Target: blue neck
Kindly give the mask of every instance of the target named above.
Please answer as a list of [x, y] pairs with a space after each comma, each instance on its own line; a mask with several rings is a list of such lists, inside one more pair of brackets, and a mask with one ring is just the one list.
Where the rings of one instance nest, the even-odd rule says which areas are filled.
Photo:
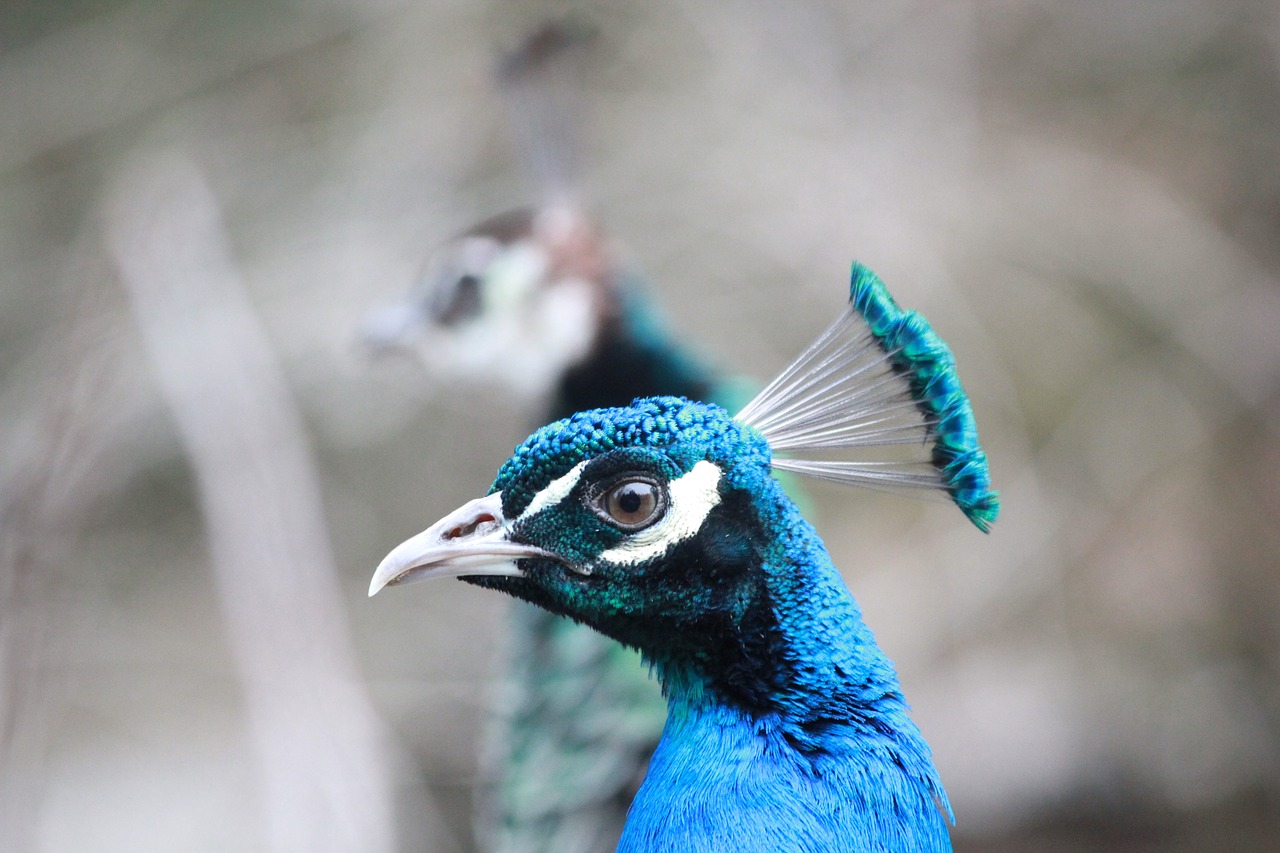
[[655, 661], [668, 701], [668, 721], [646, 778], [631, 809], [619, 851], [696, 850], [825, 851], [949, 851], [945, 796], [925, 742], [909, 715], [891, 662], [879, 650], [857, 607], [814, 531], [775, 486], [766, 486], [763, 519], [771, 530], [783, 531], [767, 550], [764, 577], [775, 620], [768, 643], [780, 666], [769, 709], [745, 708], [723, 698], [693, 666]]

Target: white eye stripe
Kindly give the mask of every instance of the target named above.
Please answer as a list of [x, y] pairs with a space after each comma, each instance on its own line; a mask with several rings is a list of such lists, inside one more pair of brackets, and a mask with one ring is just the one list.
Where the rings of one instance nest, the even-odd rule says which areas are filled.
[[662, 519], [649, 527], [630, 535], [623, 543], [600, 554], [600, 560], [619, 564], [635, 564], [664, 554], [673, 545], [696, 534], [711, 511], [720, 501], [718, 487], [721, 471], [714, 463], [704, 460], [698, 462], [688, 473], [670, 483], [667, 509]]
[[588, 461], [584, 460], [576, 465], [565, 474], [554, 480], [536, 494], [529, 504], [515, 521], [521, 521], [561, 502], [575, 487]]
[[[696, 534], [712, 509], [720, 503], [718, 488], [721, 471], [714, 463], [704, 460], [699, 462], [686, 474], [670, 483], [668, 487], [668, 504], [664, 517], [651, 526], [632, 534], [621, 544], [600, 554], [599, 559], [617, 564], [635, 564], [664, 554], [673, 545]], [[585, 459], [538, 492], [516, 521], [522, 521], [558, 504], [571, 493], [577, 484], [587, 463]]]

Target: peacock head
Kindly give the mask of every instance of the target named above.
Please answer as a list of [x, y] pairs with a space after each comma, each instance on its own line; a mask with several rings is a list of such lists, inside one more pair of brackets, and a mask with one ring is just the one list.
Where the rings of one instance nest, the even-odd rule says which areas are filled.
[[431, 257], [411, 292], [374, 310], [366, 317], [362, 337], [373, 354], [403, 353], [414, 357], [434, 379], [442, 382], [493, 383], [517, 395], [546, 396], [564, 370], [586, 358], [608, 318], [618, 311], [612, 251], [604, 237], [581, 215], [571, 207], [557, 206], [535, 209], [517, 209], [483, 221], [442, 245]]
[[[502, 467], [487, 496], [472, 501], [393, 550], [374, 573], [369, 594], [389, 585], [447, 575], [501, 590], [587, 624], [645, 652], [660, 665], [679, 658], [706, 672], [701, 660], [712, 654], [737, 682], [757, 680], [742, 652], [774, 631], [773, 598], [796, 596], [794, 547], [820, 548], [771, 476], [779, 470], [876, 488], [946, 493], [982, 531], [989, 529], [999, 511], [969, 402], [956, 375], [953, 355], [920, 314], [899, 309], [875, 274], [855, 263], [848, 308], [818, 340], [735, 416], [716, 406], [676, 397], [637, 398], [630, 406], [580, 412], [536, 431]], [[830, 564], [824, 553], [808, 565]], [[861, 458], [829, 458], [851, 452]]]
[[675, 397], [638, 399], [631, 406], [582, 412], [535, 431], [501, 468], [488, 496], [469, 503], [388, 554], [371, 582], [370, 595], [387, 585], [455, 575], [481, 586], [498, 589], [586, 623], [615, 638], [658, 655], [700, 636], [723, 636], [727, 627], [740, 624], [762, 593], [762, 550], [768, 545], [758, 499], [770, 478], [771, 451], [763, 435], [733, 419], [723, 408]]

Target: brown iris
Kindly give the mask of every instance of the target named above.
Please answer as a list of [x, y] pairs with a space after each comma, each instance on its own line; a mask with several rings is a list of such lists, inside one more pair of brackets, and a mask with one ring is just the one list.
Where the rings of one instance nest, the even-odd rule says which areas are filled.
[[660, 518], [665, 508], [664, 496], [658, 484], [646, 479], [624, 479], [610, 486], [601, 496], [597, 503], [598, 511], [605, 518], [624, 530], [633, 531], [648, 526]]

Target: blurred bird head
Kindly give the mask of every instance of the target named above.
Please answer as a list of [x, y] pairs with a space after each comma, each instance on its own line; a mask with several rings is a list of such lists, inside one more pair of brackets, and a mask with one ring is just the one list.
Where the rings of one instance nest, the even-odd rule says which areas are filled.
[[494, 383], [505, 393], [532, 399], [545, 399], [568, 370], [586, 361], [608, 323], [619, 313], [619, 264], [601, 232], [581, 213], [578, 188], [582, 65], [595, 34], [587, 25], [569, 19], [542, 23], [501, 59], [496, 70], [497, 87], [504, 97], [517, 147], [527, 173], [539, 187], [540, 205], [505, 212], [479, 223], [442, 245], [431, 257], [415, 286], [404, 296], [367, 316], [362, 338], [374, 353], [405, 352], [420, 360], [434, 382]]
[[[958, 382], [951, 352], [920, 315], [898, 308], [877, 276], [855, 263], [848, 310], [809, 349], [734, 417], [720, 407], [677, 397], [638, 398], [629, 406], [582, 411], [535, 431], [503, 465], [486, 497], [472, 501], [392, 551], [375, 571], [369, 595], [387, 585], [449, 575], [505, 592], [579, 621], [642, 651], [663, 669], [694, 674], [754, 703], [776, 691], [777, 637], [789, 634], [787, 619], [819, 620], [840, 596], [830, 592], [836, 575], [824, 547], [771, 475], [776, 469], [854, 484], [944, 492], [984, 531], [994, 522], [999, 509], [966, 395]], [[870, 448], [903, 451], [901, 459], [839, 460], [778, 457], [778, 453]]]
[[415, 287], [403, 297], [370, 313], [361, 335], [374, 354], [407, 353], [418, 359], [436, 383], [495, 383], [505, 391], [530, 398], [545, 398], [568, 369], [586, 360], [604, 328], [620, 309], [610, 248], [599, 231], [571, 207], [514, 210], [486, 220], [445, 243], [430, 259]]

